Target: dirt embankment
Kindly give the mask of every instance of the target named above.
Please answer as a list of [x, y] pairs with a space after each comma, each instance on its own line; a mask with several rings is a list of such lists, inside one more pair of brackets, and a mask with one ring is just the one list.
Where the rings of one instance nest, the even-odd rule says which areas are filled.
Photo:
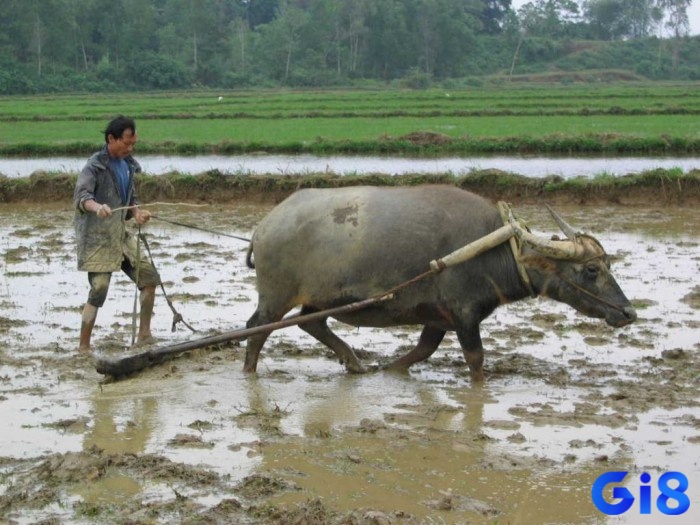
[[[181, 202], [212, 202], [221, 203], [252, 199], [262, 202], [279, 202], [294, 191], [303, 188], [322, 188], [361, 185], [394, 186], [428, 184], [453, 184], [494, 200], [505, 200], [514, 203], [535, 203], [543, 200], [556, 203], [639, 205], [653, 203], [658, 206], [697, 206], [700, 202], [700, 169], [681, 174], [676, 170], [660, 169], [617, 177], [612, 176], [566, 179], [555, 175], [539, 178], [532, 178], [498, 170], [478, 170], [462, 177], [449, 173], [433, 175], [411, 174], [396, 176], [381, 174], [346, 176], [324, 173], [296, 175], [245, 175], [227, 174], [214, 170], [195, 175], [172, 173], [156, 176], [144, 174], [137, 177], [137, 190], [142, 202], [166, 201]], [[38, 172], [27, 178], [8, 178], [0, 175], [0, 202], [71, 201], [77, 174]]]

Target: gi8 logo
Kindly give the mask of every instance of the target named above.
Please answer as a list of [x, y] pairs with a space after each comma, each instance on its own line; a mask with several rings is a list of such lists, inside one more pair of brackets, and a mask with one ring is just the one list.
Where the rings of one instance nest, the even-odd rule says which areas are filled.
[[[657, 509], [662, 513], [668, 515], [679, 515], [685, 513], [690, 506], [690, 499], [685, 493], [688, 488], [688, 479], [683, 473], [672, 471], [661, 475], [658, 480], [659, 495], [656, 502]], [[621, 483], [627, 475], [628, 471], [610, 471], [599, 476], [593, 484], [591, 491], [592, 500], [597, 509], [607, 515], [619, 515], [629, 510], [635, 501], [635, 497], [626, 487], [614, 487], [612, 493], [613, 498], [621, 500], [615, 503], [609, 503], [603, 497], [603, 492], [606, 486], [611, 483]], [[639, 514], [652, 514], [652, 487], [648, 484], [651, 480], [651, 476], [647, 473], [641, 473], [640, 480], [642, 484], [639, 488]], [[668, 485], [671, 480], [677, 482], [678, 486], [673, 488]], [[677, 501], [677, 505], [669, 506], [669, 500]]]

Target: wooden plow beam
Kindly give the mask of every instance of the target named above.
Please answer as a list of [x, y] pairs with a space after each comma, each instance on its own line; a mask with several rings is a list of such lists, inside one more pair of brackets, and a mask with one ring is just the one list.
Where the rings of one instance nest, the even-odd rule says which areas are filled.
[[245, 328], [226, 332], [216, 335], [149, 350], [144, 352], [119, 358], [109, 358], [98, 356], [95, 360], [95, 367], [98, 373], [115, 377], [121, 377], [129, 375], [151, 366], [161, 363], [167, 359], [191, 350], [202, 348], [237, 340], [241, 340], [253, 335], [269, 332], [283, 328], [316, 320], [335, 315], [340, 315], [362, 309], [382, 301], [391, 299], [391, 294], [385, 294], [342, 306], [302, 315], [297, 314], [285, 318], [280, 321], [250, 328]]

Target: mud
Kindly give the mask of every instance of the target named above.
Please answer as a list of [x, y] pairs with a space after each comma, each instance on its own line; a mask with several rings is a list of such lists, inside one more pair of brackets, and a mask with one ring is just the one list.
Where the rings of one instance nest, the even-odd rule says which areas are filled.
[[[503, 307], [482, 324], [488, 381], [482, 386], [472, 385], [455, 337], [448, 336], [434, 356], [405, 375], [380, 372], [348, 376], [327, 350], [295, 327], [274, 333], [262, 353], [257, 378], [242, 374], [244, 347], [235, 343], [191, 352], [121, 381], [109, 382], [95, 371], [92, 357], [76, 354], [80, 310], [87, 292], [87, 277], [75, 270], [71, 213], [63, 203], [34, 206], [0, 205], [0, 417], [3, 421], [0, 456], [0, 523], [76, 523], [154, 524], [169, 523], [430, 524], [535, 524], [668, 523], [657, 510], [641, 518], [636, 507], [620, 517], [607, 518], [591, 504], [590, 487], [599, 474], [613, 470], [630, 471], [625, 485], [638, 495], [640, 474], [647, 471], [655, 481], [666, 470], [682, 471], [688, 478], [691, 508], [672, 524], [697, 523], [700, 518], [700, 287], [700, 213], [697, 208], [561, 205], [558, 210], [574, 225], [597, 236], [614, 259], [614, 274], [640, 314], [636, 324], [617, 330], [541, 298]], [[144, 230], [174, 306], [198, 332], [194, 336], [181, 324], [171, 333], [173, 315], [161, 294], [157, 299], [153, 333], [164, 345], [242, 327], [255, 308], [254, 273], [244, 265], [246, 242], [153, 220]], [[158, 215], [212, 230], [248, 237], [272, 204], [239, 201], [235, 204], [157, 207]], [[94, 341], [98, 355], [117, 356], [131, 352], [134, 288], [125, 276], [114, 276], [107, 305], [100, 311]], [[374, 367], [409, 349], [419, 336], [415, 328], [369, 329], [331, 323], [336, 332], [358, 350], [364, 364]], [[516, 210], [538, 232], [555, 232], [542, 207], [516, 203]]]

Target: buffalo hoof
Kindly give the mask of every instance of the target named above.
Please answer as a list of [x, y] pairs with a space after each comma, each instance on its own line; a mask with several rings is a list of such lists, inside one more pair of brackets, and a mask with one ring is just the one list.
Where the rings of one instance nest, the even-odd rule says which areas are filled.
[[482, 368], [478, 370], [470, 370], [470, 375], [472, 383], [479, 384], [483, 384], [485, 380], [485, 375]]
[[358, 363], [354, 364], [346, 364], [346, 368], [347, 372], [354, 374], [363, 374], [367, 372], [367, 371], [363, 366]]

